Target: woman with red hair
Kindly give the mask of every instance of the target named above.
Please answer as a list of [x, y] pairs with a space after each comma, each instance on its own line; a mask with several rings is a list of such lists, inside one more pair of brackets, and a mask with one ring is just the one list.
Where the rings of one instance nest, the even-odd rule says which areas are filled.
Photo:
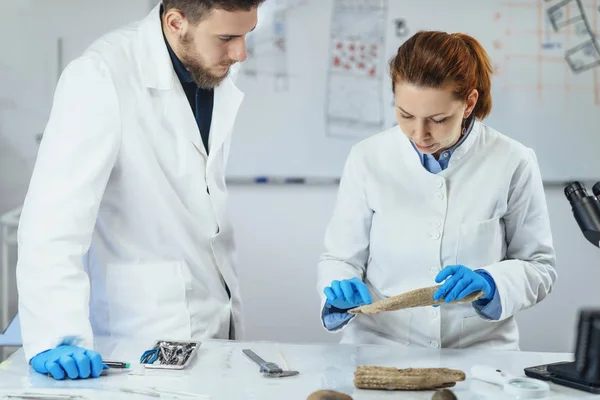
[[[549, 294], [556, 279], [555, 258], [545, 196], [537, 160], [533, 151], [481, 122], [492, 110], [491, 85], [492, 67], [487, 53], [477, 40], [465, 34], [423, 31], [414, 35], [400, 47], [390, 66], [398, 125], [354, 146], [346, 162], [335, 209], [325, 237], [326, 250], [319, 265], [318, 288], [323, 297], [322, 318], [325, 328], [334, 332], [343, 330], [343, 342], [461, 348], [470, 347], [491, 347], [495, 349], [518, 350], [519, 336], [514, 314], [539, 302]], [[347, 310], [365, 303], [436, 284], [442, 285], [434, 294], [434, 300], [443, 300], [441, 307], [422, 307], [354, 318]], [[446, 304], [481, 290], [484, 296], [473, 303]]]

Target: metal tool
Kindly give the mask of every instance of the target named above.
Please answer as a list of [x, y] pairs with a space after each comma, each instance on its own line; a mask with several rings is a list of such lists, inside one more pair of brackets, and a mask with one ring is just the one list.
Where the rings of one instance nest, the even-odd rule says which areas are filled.
[[243, 353], [247, 356], [253, 361], [260, 366], [260, 372], [266, 377], [272, 377], [276, 378], [281, 377], [286, 377], [298, 375], [299, 373], [298, 371], [284, 370], [275, 363], [266, 361], [260, 357], [250, 349], [243, 349]]
[[48, 393], [24, 392], [20, 394], [7, 394], [1, 397], [0, 399], [28, 400], [84, 400], [89, 398], [87, 396], [63, 394], [55, 393], [56, 394]]
[[197, 342], [179, 341], [175, 342], [167, 341], [158, 341], [153, 348], [144, 352], [140, 359], [140, 363], [144, 365], [145, 368], [168, 369], [183, 369], [187, 367], [190, 361], [197, 351], [197, 350], [201, 343]]

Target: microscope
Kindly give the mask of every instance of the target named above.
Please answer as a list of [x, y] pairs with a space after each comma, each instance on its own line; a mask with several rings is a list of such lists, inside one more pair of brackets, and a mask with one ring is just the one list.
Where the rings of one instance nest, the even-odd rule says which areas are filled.
[[[600, 309], [590, 309], [580, 310], [574, 362], [562, 362], [525, 368], [525, 374], [531, 377], [551, 381], [558, 384], [593, 393], [600, 394]], [[600, 247], [600, 182], [596, 183], [592, 189], [593, 195], [589, 195], [584, 185], [580, 182], [571, 182], [564, 189], [565, 195], [570, 203], [575, 218], [585, 238], [596, 247]]]

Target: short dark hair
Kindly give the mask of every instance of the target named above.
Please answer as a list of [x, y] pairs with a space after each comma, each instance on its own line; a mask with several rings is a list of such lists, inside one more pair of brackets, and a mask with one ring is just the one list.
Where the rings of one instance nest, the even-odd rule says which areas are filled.
[[165, 12], [171, 9], [178, 9], [193, 25], [199, 22], [205, 17], [214, 9], [222, 9], [226, 11], [248, 11], [262, 4], [266, 0], [162, 0], [162, 2]]

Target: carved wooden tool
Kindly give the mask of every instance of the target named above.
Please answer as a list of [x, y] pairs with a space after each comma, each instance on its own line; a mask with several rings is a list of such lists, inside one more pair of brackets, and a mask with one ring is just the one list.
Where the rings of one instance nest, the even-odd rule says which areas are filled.
[[364, 389], [407, 390], [430, 390], [455, 386], [457, 381], [464, 381], [466, 377], [465, 373], [459, 370], [443, 368], [418, 368], [398, 369], [391, 367], [363, 366], [358, 366], [354, 376], [354, 383], [357, 388]]
[[[442, 299], [436, 302], [433, 298], [433, 294], [441, 285], [418, 289], [396, 296], [374, 302], [368, 305], [364, 305], [347, 311], [352, 314], [376, 314], [388, 311], [393, 311], [408, 308], [427, 306], [444, 303]], [[460, 300], [453, 301], [448, 304], [453, 304], [471, 302], [477, 300], [483, 296], [483, 291], [477, 291]]]

